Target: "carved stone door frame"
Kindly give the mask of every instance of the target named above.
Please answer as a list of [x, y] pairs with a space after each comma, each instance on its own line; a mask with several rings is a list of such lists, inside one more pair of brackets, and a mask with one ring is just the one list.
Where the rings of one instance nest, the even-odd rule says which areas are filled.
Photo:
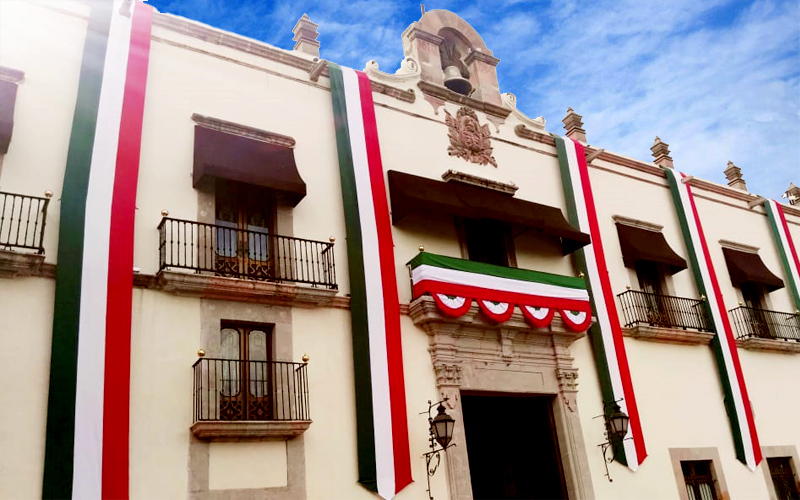
[[521, 313], [517, 312], [507, 321], [499, 325], [489, 322], [480, 315], [478, 305], [473, 305], [469, 312], [457, 319], [440, 314], [431, 296], [422, 296], [409, 305], [409, 314], [416, 325], [426, 331], [429, 337], [431, 359], [436, 374], [437, 388], [441, 396], [449, 398], [447, 403], [449, 412], [457, 422], [452, 442], [457, 445], [447, 451], [448, 486], [451, 500], [472, 500], [471, 480], [461, 401], [461, 391], [479, 391], [505, 393], [522, 393], [554, 396], [553, 411], [558, 442], [568, 495], [572, 499], [594, 499], [587, 456], [576, 403], [578, 370], [574, 367], [569, 348], [572, 343], [586, 334], [568, 331], [557, 316], [548, 328], [534, 329], [526, 323]]

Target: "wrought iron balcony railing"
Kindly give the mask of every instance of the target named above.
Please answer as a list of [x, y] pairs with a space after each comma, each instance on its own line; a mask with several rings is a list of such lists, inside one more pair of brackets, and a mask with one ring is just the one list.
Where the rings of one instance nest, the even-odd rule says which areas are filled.
[[793, 340], [800, 341], [800, 313], [793, 314], [753, 308], [745, 306], [740, 306], [729, 311], [737, 332], [737, 339], [741, 339], [753, 337], [760, 338]]
[[618, 295], [622, 309], [626, 327], [631, 327], [637, 325], [646, 325], [673, 328], [689, 329], [689, 328], [701, 331], [710, 331], [706, 317], [706, 312], [705, 302], [701, 300], [656, 294], [632, 290], [628, 290]]
[[218, 276], [233, 277], [266, 281], [303, 283], [337, 289], [333, 248], [333, 243], [315, 241], [220, 225], [201, 223], [164, 217], [158, 227], [160, 234], [160, 270], [171, 268], [189, 269], [198, 272], [211, 272]]
[[194, 374], [194, 421], [267, 421], [310, 420], [307, 375], [307, 363], [275, 361], [258, 361], [203, 358], [197, 360], [193, 366]]
[[0, 191], [0, 248], [19, 248], [36, 250], [38, 254], [44, 254], [43, 242], [48, 205], [50, 200], [49, 196], [44, 198], [15, 194]]

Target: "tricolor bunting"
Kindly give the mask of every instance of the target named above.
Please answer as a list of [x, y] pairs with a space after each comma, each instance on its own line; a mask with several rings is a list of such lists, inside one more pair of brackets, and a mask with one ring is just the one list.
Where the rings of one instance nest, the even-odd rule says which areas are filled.
[[783, 267], [788, 278], [789, 289], [792, 296], [793, 302], [796, 310], [800, 311], [800, 260], [798, 256], [797, 248], [789, 230], [782, 206], [774, 200], [767, 200], [764, 204]]
[[346, 228], [350, 284], [354, 371], [355, 377], [359, 483], [389, 500], [412, 481], [411, 476], [402, 353], [399, 305], [390, 219], [370, 80], [364, 73], [329, 63], [330, 78]]
[[62, 193], [46, 435], [43, 486], [43, 498], [129, 498], [129, 413], [130, 351], [134, 220], [145, 90], [149, 57], [152, 9], [138, 1], [132, 4], [121, 1], [93, 3], [84, 51]]
[[711, 343], [715, 356], [725, 396], [725, 405], [732, 429], [737, 458], [752, 470], [761, 462], [762, 457], [750, 403], [734, 337], [717, 278], [690, 186], [685, 180], [685, 175], [672, 169], [665, 168], [673, 199], [689, 256], [698, 291], [705, 298], [706, 314], [712, 329], [716, 333]]
[[609, 278], [605, 257], [583, 145], [571, 139], [555, 136], [562, 179], [570, 224], [591, 235], [591, 243], [576, 252], [576, 262], [579, 270], [585, 274], [592, 301], [593, 313], [597, 319], [589, 331], [601, 385], [602, 396], [606, 407], [604, 411], [608, 414], [615, 401], [630, 418], [628, 434], [615, 455], [619, 461], [635, 471], [647, 456], [646, 449], [618, 314]]

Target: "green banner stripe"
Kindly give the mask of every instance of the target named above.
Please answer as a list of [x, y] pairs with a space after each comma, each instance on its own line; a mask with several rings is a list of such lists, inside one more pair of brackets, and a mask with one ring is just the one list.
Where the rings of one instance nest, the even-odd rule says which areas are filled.
[[[610, 372], [601, 329], [599, 322], [594, 322], [588, 331], [591, 342], [601, 390], [601, 394], [604, 402], [611, 402], [616, 400], [613, 390]], [[587, 229], [580, 227], [573, 185], [567, 155], [565, 140], [560, 136], [553, 134], [556, 143], [558, 158], [568, 217], [570, 224], [582, 231]], [[586, 263], [585, 249], [582, 248], [572, 253], [573, 264], [584, 276], [588, 276], [588, 269]], [[614, 440], [613, 446], [615, 459], [624, 465], [629, 466], [624, 448], [619, 440]], [[592, 315], [597, 318], [597, 313], [594, 296], [589, 280], [585, 280], [591, 299]]]
[[493, 265], [456, 258], [421, 252], [408, 263], [413, 269], [421, 265], [428, 265], [440, 268], [449, 269], [497, 277], [564, 287], [576, 289], [586, 289], [586, 281], [582, 278], [572, 277], [530, 270]]
[[800, 290], [798, 290], [799, 283], [795, 282], [790, 261], [789, 249], [784, 247], [780, 229], [783, 225], [777, 213], [774, 212], [772, 204], [769, 200], [765, 200], [764, 205], [776, 244], [787, 279], [789, 287], [795, 306], [795, 310], [800, 310]]
[[47, 414], [42, 497], [47, 498], [69, 498], [72, 494], [76, 382], [85, 214], [85, 209], [105, 57], [112, 13], [112, 2], [93, 2], [85, 42], [76, 103], [62, 187], [50, 371]]
[[344, 91], [344, 84], [342, 72], [338, 65], [329, 62], [329, 67], [336, 136], [346, 228], [348, 264], [350, 285], [353, 356], [355, 384], [357, 430], [357, 446], [359, 482], [372, 491], [377, 491], [377, 484], [371, 374], [363, 249], [359, 212], [356, 194], [356, 185], [347, 119], [347, 108]]

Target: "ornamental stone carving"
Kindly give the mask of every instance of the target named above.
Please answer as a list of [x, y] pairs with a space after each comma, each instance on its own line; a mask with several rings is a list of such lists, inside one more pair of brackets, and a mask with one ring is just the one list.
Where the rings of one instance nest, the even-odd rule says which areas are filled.
[[491, 135], [488, 125], [480, 125], [476, 112], [469, 108], [461, 107], [455, 117], [445, 110], [450, 142], [448, 149], [448, 155], [462, 158], [470, 162], [483, 165], [490, 164], [497, 167], [497, 162], [491, 153], [493, 149], [490, 142]]
[[446, 385], [461, 385], [461, 366], [454, 364], [435, 364], [434, 368], [437, 380], [437, 385], [441, 386]]

